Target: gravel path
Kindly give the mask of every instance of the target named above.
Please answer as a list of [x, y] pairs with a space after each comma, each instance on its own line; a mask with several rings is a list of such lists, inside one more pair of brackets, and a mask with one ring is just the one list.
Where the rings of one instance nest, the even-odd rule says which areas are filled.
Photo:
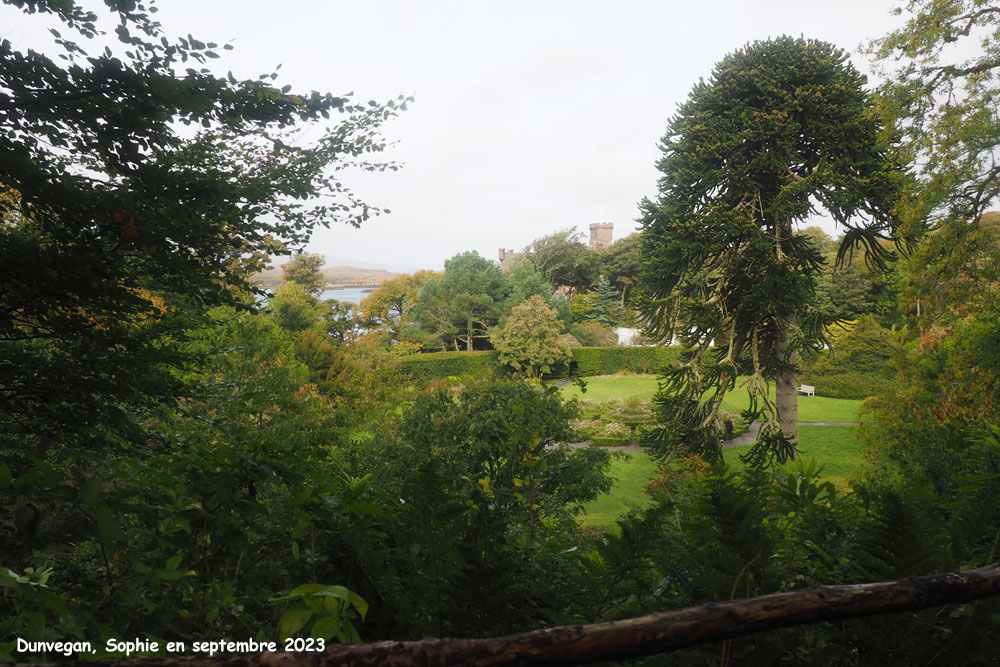
[[[730, 441], [721, 443], [723, 448], [739, 447], [752, 444], [756, 439], [761, 423], [759, 422], [752, 422], [744, 433]], [[601, 448], [609, 451], [630, 452], [628, 453], [640, 452], [646, 449], [637, 444], [636, 445], [616, 446], [604, 446]], [[800, 422], [799, 426], [857, 426], [860, 422]], [[575, 443], [567, 443], [571, 449], [577, 449], [586, 447], [590, 445], [590, 441], [584, 441]]]

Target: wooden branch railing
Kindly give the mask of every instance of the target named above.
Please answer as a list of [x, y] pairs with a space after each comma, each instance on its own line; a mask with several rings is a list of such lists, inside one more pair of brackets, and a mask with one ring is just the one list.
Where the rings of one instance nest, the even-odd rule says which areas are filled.
[[116, 667], [229, 667], [257, 665], [365, 666], [470, 665], [571, 665], [644, 656], [785, 627], [905, 611], [976, 600], [1000, 594], [1000, 564], [982, 568], [879, 583], [817, 587], [734, 601], [713, 603], [600, 624], [565, 626], [487, 639], [426, 639], [412, 642], [390, 641], [333, 647], [322, 653], [279, 653], [111, 661], [103, 663], [80, 663], [90, 666], [101, 664]]

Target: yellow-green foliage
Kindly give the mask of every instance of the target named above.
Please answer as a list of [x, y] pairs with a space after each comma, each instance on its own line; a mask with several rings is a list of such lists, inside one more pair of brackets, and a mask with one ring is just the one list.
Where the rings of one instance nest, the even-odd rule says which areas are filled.
[[546, 305], [541, 296], [535, 295], [514, 308], [504, 324], [491, 332], [490, 338], [497, 351], [500, 362], [529, 377], [538, 377], [552, 372], [554, 368], [570, 357], [570, 349], [566, 342], [560, 339], [560, 323], [554, 310]]

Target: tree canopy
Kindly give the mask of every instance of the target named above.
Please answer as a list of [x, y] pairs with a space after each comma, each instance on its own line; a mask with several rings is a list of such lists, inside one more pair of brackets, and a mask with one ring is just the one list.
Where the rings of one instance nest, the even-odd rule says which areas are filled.
[[535, 265], [546, 277], [553, 286], [567, 288], [570, 293], [579, 293], [587, 290], [595, 283], [599, 275], [599, 260], [597, 254], [581, 241], [581, 234], [570, 229], [566, 229], [534, 240], [525, 250]]
[[472, 251], [456, 255], [445, 262], [445, 271], [440, 278], [429, 280], [420, 291], [413, 319], [419, 327], [418, 335], [425, 339], [425, 344], [443, 349], [460, 349], [473, 350], [477, 340], [485, 342], [488, 338], [488, 329], [496, 324], [511, 307], [512, 285], [497, 265]]
[[420, 289], [431, 279], [439, 278], [441, 274], [435, 271], [424, 270], [409, 274], [401, 274], [383, 282], [377, 289], [366, 296], [361, 303], [363, 316], [378, 325], [389, 329], [395, 339], [398, 340], [402, 326], [408, 322], [412, 310], [416, 306]]
[[[783, 37], [749, 45], [718, 62], [709, 80], [698, 82], [669, 125], [661, 146], [659, 198], [641, 202], [646, 277], [651, 299], [648, 315], [653, 333], [668, 340], [676, 329], [694, 352], [671, 377], [661, 403], [664, 414], [679, 414], [686, 427], [658, 430], [659, 446], [666, 449], [690, 436], [705, 448], [718, 450], [714, 430], [721, 398], [740, 374], [751, 374], [754, 394], [769, 418], [762, 442], [769, 441], [769, 455], [787, 456], [793, 452], [797, 429], [795, 366], [798, 351], [819, 341], [824, 323], [812, 307], [815, 275], [823, 258], [806, 236], [795, 235], [793, 225], [815, 213], [817, 204], [846, 229], [838, 259], [863, 246], [868, 261], [881, 266], [892, 256], [878, 241], [893, 235], [904, 172], [891, 156], [881, 124], [863, 87], [866, 79], [848, 64], [844, 52], [824, 42]], [[769, 377], [777, 380], [777, 406], [771, 406], [763, 387]], [[707, 354], [714, 342], [724, 343], [706, 371]], [[711, 387], [707, 401], [699, 397]]]
[[642, 270], [641, 237], [640, 233], [634, 233], [617, 240], [605, 251], [601, 253], [602, 265], [601, 270], [605, 277], [620, 290], [620, 303], [624, 307], [628, 301], [633, 287], [638, 284]]
[[908, 159], [919, 174], [919, 187], [913, 190], [917, 205], [907, 208], [907, 220], [918, 232], [926, 223], [974, 224], [1000, 194], [1000, 170], [995, 151], [1000, 142], [1000, 132], [994, 112], [1000, 62], [1000, 9], [980, 0], [909, 0], [904, 7], [909, 16], [902, 27], [869, 44], [868, 51], [885, 81], [880, 91], [883, 112], [899, 127]]
[[[182, 339], [185, 324], [172, 307], [181, 302], [198, 305], [186, 317], [215, 304], [251, 304], [236, 292], [249, 290], [247, 260], [304, 244], [316, 224], [359, 224], [379, 210], [361, 203], [338, 179], [334, 170], [354, 163], [369, 170], [394, 167], [365, 162], [363, 156], [382, 150], [378, 127], [404, 105], [402, 99], [383, 104], [359, 105], [344, 96], [315, 92], [293, 95], [290, 86], [276, 88], [277, 73], [246, 81], [214, 74], [206, 64], [220, 56], [217, 44], [164, 34], [152, 14], [156, 8], [141, 2], [107, 2], [106, 12], [90, 11], [75, 1], [12, 3], [23, 9], [26, 22], [48, 13], [62, 21], [50, 48], [21, 50], [8, 40], [0, 40], [0, 210], [0, 388], [14, 399], [0, 403], [4, 427], [20, 434], [54, 429], [67, 422], [111, 426], [129, 421], [125, 414], [147, 396], [171, 395], [176, 377], [166, 371], [180, 363], [178, 347], [155, 342], [166, 335]], [[317, 127], [316, 141], [305, 145], [291, 133], [304, 125]], [[92, 44], [108, 31], [117, 41], [100, 51]]]
[[321, 270], [325, 262], [325, 258], [322, 254], [303, 252], [299, 252], [286, 263], [282, 267], [283, 276], [286, 281], [294, 282], [302, 286], [305, 291], [314, 298], [318, 298], [326, 285], [326, 280]]

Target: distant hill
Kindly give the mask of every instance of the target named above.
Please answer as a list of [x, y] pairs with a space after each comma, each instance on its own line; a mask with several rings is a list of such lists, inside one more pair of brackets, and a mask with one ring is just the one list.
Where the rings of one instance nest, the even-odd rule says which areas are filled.
[[[370, 269], [351, 266], [340, 265], [329, 267], [325, 267], [321, 270], [327, 281], [327, 285], [376, 285], [399, 274], [382, 269]], [[283, 282], [283, 274], [280, 266], [271, 270], [259, 273], [252, 280], [266, 287], [273, 287], [279, 285]]]

